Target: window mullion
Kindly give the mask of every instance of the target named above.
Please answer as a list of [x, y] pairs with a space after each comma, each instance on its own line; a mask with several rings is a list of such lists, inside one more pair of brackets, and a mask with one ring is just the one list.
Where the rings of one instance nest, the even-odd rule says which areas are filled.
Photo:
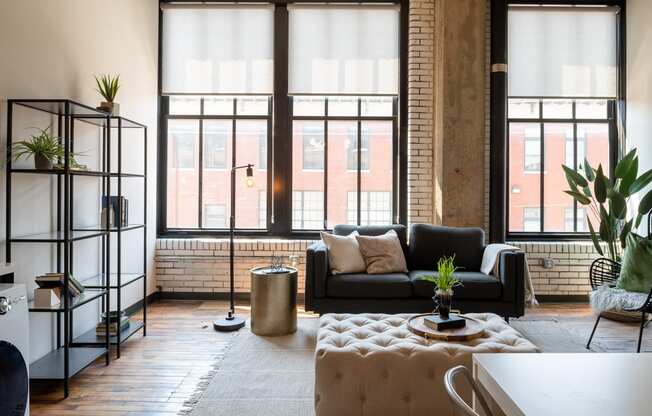
[[203, 228], [203, 168], [204, 166], [203, 162], [204, 138], [203, 130], [204, 100], [203, 96], [200, 100], [199, 134], [198, 155], [198, 224], [198, 228], [201, 229]]
[[[544, 123], [541, 119], [540, 126], [540, 159], [539, 157], [540, 165], [540, 232], [544, 232], [545, 228], [545, 184], [544, 180], [545, 174], [545, 128]], [[543, 117], [543, 100], [539, 100], [539, 117], [542, 119]]]
[[324, 147], [324, 176], [323, 181], [324, 185], [323, 198], [323, 228], [326, 229], [328, 228], [328, 98], [326, 96], [324, 106], [325, 104], [325, 117], [323, 123]]
[[357, 123], [357, 222], [358, 226], [361, 225], [361, 173], [362, 161], [361, 152], [362, 144], [361, 125], [362, 127], [361, 118], [361, 99], [362, 98], [358, 97], [357, 108], [357, 114], [358, 118]]
[[[577, 171], [578, 167], [578, 148], [577, 133], [576, 110], [576, 100], [573, 100], [572, 105], [573, 132], [573, 158], [574, 164], [573, 168]], [[577, 200], [573, 197], [573, 231], [576, 232], [578, 231], [578, 209]]]

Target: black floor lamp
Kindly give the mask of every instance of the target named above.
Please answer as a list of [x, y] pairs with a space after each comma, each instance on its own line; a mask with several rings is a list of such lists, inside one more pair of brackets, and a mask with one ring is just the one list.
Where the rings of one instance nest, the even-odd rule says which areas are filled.
[[216, 320], [213, 324], [216, 331], [225, 332], [236, 331], [245, 326], [245, 320], [235, 315], [234, 292], [234, 239], [235, 217], [235, 176], [238, 169], [246, 168], [246, 183], [247, 187], [253, 187], [255, 183], [253, 177], [253, 164], [232, 167], [231, 172], [231, 179], [230, 196], [231, 200], [230, 223], [230, 308], [225, 318]]

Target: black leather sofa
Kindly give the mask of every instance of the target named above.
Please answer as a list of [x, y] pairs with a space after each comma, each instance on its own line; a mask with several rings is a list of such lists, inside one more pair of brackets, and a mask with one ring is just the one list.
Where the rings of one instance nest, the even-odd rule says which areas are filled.
[[305, 302], [305, 310], [321, 313], [415, 313], [432, 311], [433, 306], [434, 284], [417, 278], [422, 274], [435, 272], [437, 260], [442, 256], [455, 255], [455, 264], [462, 269], [455, 273], [464, 285], [455, 289], [452, 309], [459, 309], [463, 312], [491, 312], [506, 317], [518, 317], [524, 314], [525, 297], [524, 284], [524, 254], [508, 252], [501, 253], [499, 276], [486, 275], [480, 272], [485, 243], [483, 230], [478, 228], [460, 228], [436, 226], [425, 224], [413, 224], [410, 230], [408, 244], [406, 227], [402, 225], [380, 226], [363, 226], [337, 225], [333, 232], [338, 235], [347, 235], [356, 230], [362, 235], [381, 235], [392, 229], [397, 232], [406, 257], [409, 273], [400, 273], [379, 275], [353, 274], [332, 275], [329, 268], [327, 248], [321, 241], [310, 246], [307, 251]]

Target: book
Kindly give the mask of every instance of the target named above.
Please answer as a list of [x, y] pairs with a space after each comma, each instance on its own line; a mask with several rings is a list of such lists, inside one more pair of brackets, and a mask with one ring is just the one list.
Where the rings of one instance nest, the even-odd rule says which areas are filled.
[[[60, 288], [64, 288], [65, 279], [63, 273], [46, 273], [46, 274], [35, 277], [35, 281], [39, 288], [47, 289]], [[85, 291], [83, 285], [73, 277], [69, 275], [68, 282], [68, 291], [70, 295], [74, 297], [78, 296]]]
[[[118, 330], [118, 327], [121, 332], [130, 326], [129, 316], [124, 316], [120, 319], [120, 323], [116, 322], [109, 322], [109, 331], [110, 335], [115, 335]], [[106, 334], [106, 326], [105, 322], [99, 322], [96, 327], [96, 334], [101, 335]]]
[[110, 227], [115, 227], [119, 224], [124, 227], [128, 225], [128, 200], [123, 196], [111, 196], [107, 197], [103, 197], [102, 204], [102, 223], [105, 227], [106, 219], [105, 221], [106, 209], [109, 209]]
[[425, 325], [432, 329], [439, 331], [443, 330], [460, 328], [465, 327], [466, 323], [465, 319], [458, 316], [459, 315], [450, 314], [448, 319], [443, 319], [438, 315], [431, 315], [424, 317], [423, 321]]

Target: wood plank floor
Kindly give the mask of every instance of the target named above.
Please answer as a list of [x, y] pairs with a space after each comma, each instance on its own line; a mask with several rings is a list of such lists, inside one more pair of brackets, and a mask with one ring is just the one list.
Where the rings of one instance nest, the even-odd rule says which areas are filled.
[[[175, 415], [184, 408], [184, 402], [190, 398], [201, 381], [209, 372], [213, 364], [225, 353], [233, 335], [217, 333], [212, 328], [212, 319], [224, 315], [228, 303], [221, 301], [160, 301], [151, 305], [148, 310], [148, 335], [144, 338], [139, 333], [123, 344], [121, 359], [112, 361], [111, 366], [105, 367], [103, 357], [71, 380], [70, 397], [63, 401], [61, 384], [44, 385], [36, 384], [32, 386], [31, 416], [62, 416], [71, 415], [83, 416], [122, 415]], [[525, 319], [537, 319], [550, 320], [563, 325], [578, 336], [585, 337], [590, 332], [594, 319], [587, 304], [546, 304], [528, 312]], [[622, 324], [603, 320], [595, 339], [610, 352], [633, 351], [637, 334], [637, 324]], [[652, 351], [652, 330], [649, 329], [646, 343]], [[239, 307], [238, 314], [248, 316], [248, 307]]]

